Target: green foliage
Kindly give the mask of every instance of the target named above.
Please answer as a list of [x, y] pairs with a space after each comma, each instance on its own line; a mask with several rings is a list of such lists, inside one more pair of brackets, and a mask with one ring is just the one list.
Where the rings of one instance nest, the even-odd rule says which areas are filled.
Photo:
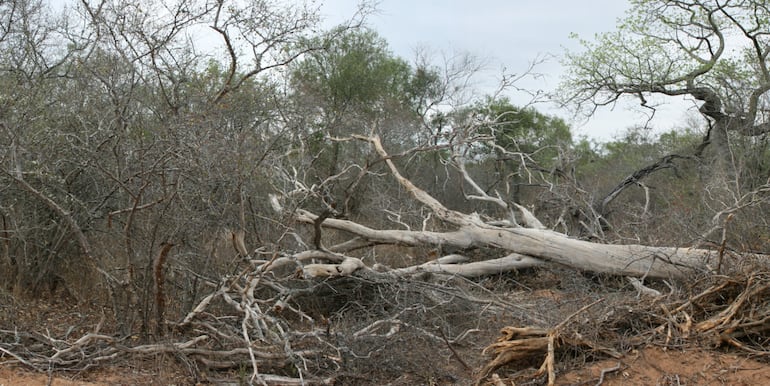
[[770, 13], [765, 0], [732, 1], [632, 0], [630, 9], [614, 31], [597, 35], [594, 39], [581, 41], [584, 51], [566, 53], [565, 64], [568, 70], [558, 93], [564, 101], [591, 115], [598, 107], [611, 105], [624, 96], [634, 98], [647, 107], [651, 97], [691, 98], [697, 101], [700, 113], [708, 120], [708, 135], [691, 131], [673, 131], [654, 138], [635, 128], [619, 140], [604, 145], [600, 152], [602, 159], [588, 179], [616, 180], [672, 153], [692, 157], [669, 163], [642, 183], [656, 187], [635, 198], [645, 201], [639, 218], [631, 221], [648, 223], [650, 213], [645, 211], [656, 203], [681, 216], [683, 224], [665, 224], [685, 229], [713, 227], [719, 216], [713, 217], [714, 212], [733, 210], [738, 197], [750, 196], [767, 183], [767, 147], [764, 142], [767, 135], [767, 93], [770, 75], [767, 68], [768, 44], [766, 31], [770, 30]]
[[672, 130], [660, 134], [658, 140], [658, 145], [661, 150], [666, 153], [680, 153], [689, 154], [690, 151], [700, 144], [704, 134], [690, 128], [685, 128], [678, 130]]
[[325, 49], [311, 52], [302, 60], [296, 63], [291, 72], [292, 82], [295, 92], [318, 98], [328, 103], [329, 114], [343, 114], [349, 109], [355, 108], [371, 113], [376, 111], [386, 99], [402, 93], [405, 81], [409, 76], [410, 68], [403, 60], [393, 57], [387, 47], [387, 43], [373, 31], [366, 30], [359, 32], [338, 32], [330, 34], [336, 38], [317, 37], [305, 43], [309, 47], [324, 45]]
[[311, 39], [304, 43], [309, 47], [324, 46], [324, 50], [316, 50], [308, 53], [304, 58], [293, 65], [290, 74], [293, 92], [302, 98], [304, 103], [314, 105], [321, 109], [323, 119], [328, 123], [346, 114], [359, 115], [364, 119], [370, 120], [387, 113], [393, 113], [393, 109], [415, 111], [422, 102], [438, 94], [439, 77], [434, 70], [426, 68], [413, 69], [406, 61], [393, 55], [386, 41], [373, 30], [346, 30], [336, 29], [325, 35]]
[[606, 165], [601, 166], [606, 171], [610, 169], [618, 170], [623, 174], [653, 162], [662, 157], [672, 153], [677, 154], [690, 155], [702, 139], [702, 135], [690, 129], [672, 130], [657, 135], [653, 134], [650, 128], [640, 127], [632, 127], [625, 131], [621, 137], [615, 140], [601, 144], [598, 151]]
[[[530, 107], [524, 108], [515, 106], [505, 97], [495, 99], [488, 97], [485, 101], [476, 105], [471, 112], [482, 123], [478, 133], [492, 136], [496, 145], [508, 152], [517, 153], [522, 153], [536, 161], [540, 166], [549, 167], [553, 165], [561, 148], [566, 148], [572, 145], [572, 137], [569, 126], [560, 118], [544, 114]], [[509, 157], [499, 149], [494, 149], [484, 146], [482, 152], [489, 153], [496, 153], [498, 157]]]
[[[410, 146], [415, 140], [415, 133], [422, 121], [422, 115], [435, 98], [440, 96], [442, 85], [436, 70], [425, 67], [414, 68], [391, 52], [386, 41], [373, 30], [365, 29], [350, 30], [337, 28], [322, 35], [314, 37], [302, 43], [305, 47], [324, 47], [306, 53], [304, 57], [291, 65], [289, 73], [290, 94], [301, 117], [308, 152], [305, 156], [306, 172], [314, 180], [322, 181], [344, 169], [351, 164], [360, 163], [370, 148], [364, 143], [348, 143], [344, 145], [328, 137], [343, 137], [355, 133], [363, 134], [375, 129], [381, 136], [388, 149], [399, 149]], [[376, 189], [382, 192], [386, 187], [372, 187], [365, 181], [356, 185], [356, 196], [365, 200], [365, 189]], [[338, 185], [331, 194], [340, 197], [353, 194]]]
[[705, 88], [717, 94], [726, 108], [733, 111], [743, 111], [751, 108], [751, 95], [769, 81], [766, 70], [767, 44], [763, 31], [770, 30], [770, 13], [764, 1], [755, 0], [723, 3], [711, 0], [695, 2], [660, 0], [633, 0], [625, 18], [621, 19], [615, 31], [598, 34], [593, 40], [581, 39], [582, 52], [566, 52], [564, 61], [567, 71], [558, 94], [568, 101], [589, 107], [609, 104], [623, 94], [636, 97], [644, 103], [644, 93], [657, 93], [672, 95], [683, 95], [695, 92], [695, 87]]

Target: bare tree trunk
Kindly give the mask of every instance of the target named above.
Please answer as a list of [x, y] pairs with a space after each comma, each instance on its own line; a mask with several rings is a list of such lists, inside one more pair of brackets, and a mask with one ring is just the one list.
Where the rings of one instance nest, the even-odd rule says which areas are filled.
[[[711, 261], [717, 258], [717, 252], [705, 249], [669, 247], [657, 247], [641, 245], [618, 245], [600, 244], [571, 238], [564, 234], [545, 229], [495, 225], [484, 222], [476, 214], [465, 214], [447, 208], [432, 196], [402, 176], [383, 148], [378, 136], [356, 138], [370, 142], [385, 161], [397, 181], [417, 200], [432, 210], [434, 214], [446, 222], [456, 226], [456, 230], [445, 232], [402, 230], [379, 230], [345, 219], [322, 219], [318, 216], [305, 210], [298, 210], [295, 214], [295, 220], [316, 226], [321, 219], [321, 226], [350, 233], [362, 239], [377, 243], [417, 246], [432, 245], [441, 245], [461, 248], [486, 247], [499, 249], [512, 256], [488, 265], [456, 265], [456, 261], [442, 264], [439, 260], [421, 268], [426, 271], [473, 275], [499, 272], [502, 267], [512, 269], [552, 262], [582, 270], [620, 275], [659, 278], [685, 278], [694, 273], [707, 271]], [[329, 265], [320, 270], [305, 271], [310, 276], [325, 276], [349, 273], [351, 265], [349, 261], [344, 270], [339, 267], [335, 270]], [[534, 216], [521, 206], [522, 217]], [[540, 222], [531, 221], [534, 225]]]
[[[348, 232], [365, 239], [380, 243], [416, 246], [433, 245], [451, 246], [460, 248], [483, 247], [497, 248], [529, 258], [522, 263], [517, 264], [515, 268], [538, 265], [548, 261], [582, 270], [621, 275], [662, 278], [681, 278], [707, 269], [707, 263], [716, 258], [718, 252], [704, 249], [601, 244], [570, 238], [563, 234], [549, 230], [468, 225], [451, 232], [412, 231], [396, 230], [376, 230], [348, 220], [326, 219], [323, 223], [324, 227]], [[317, 216], [302, 210], [295, 219], [308, 224], [313, 224]], [[500, 267], [490, 267], [489, 274], [500, 272]]]

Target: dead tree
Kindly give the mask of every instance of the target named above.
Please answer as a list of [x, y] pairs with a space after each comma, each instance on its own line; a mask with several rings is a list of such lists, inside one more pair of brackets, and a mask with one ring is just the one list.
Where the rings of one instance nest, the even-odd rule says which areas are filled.
[[[483, 220], [480, 215], [462, 213], [448, 208], [428, 193], [403, 176], [383, 146], [378, 135], [354, 137], [370, 144], [387, 166], [392, 176], [416, 200], [429, 209], [431, 213], [453, 227], [448, 231], [375, 229], [347, 219], [321, 218], [317, 215], [302, 209], [296, 211], [294, 217], [298, 222], [317, 226], [320, 219], [322, 228], [338, 230], [375, 244], [394, 244], [412, 246], [430, 246], [439, 245], [463, 248], [482, 247], [498, 249], [504, 252], [504, 257], [483, 263], [464, 264], [461, 259], [442, 258], [420, 266], [393, 272], [405, 272], [419, 270], [465, 275], [483, 275], [549, 263], [564, 265], [580, 270], [638, 277], [663, 278], [683, 278], [693, 274], [706, 272], [719, 255], [714, 250], [684, 247], [658, 247], [632, 244], [626, 245], [602, 244], [571, 238], [564, 234], [547, 229], [530, 211], [518, 204], [509, 204], [501, 198], [490, 196], [478, 187], [461, 166], [460, 171], [475, 191], [473, 198], [495, 203], [510, 213], [511, 219]], [[304, 266], [305, 276], [326, 276], [347, 275], [358, 269], [370, 269], [358, 259], [329, 252], [336, 258], [331, 264], [309, 264]], [[388, 267], [374, 267], [384, 270]]]

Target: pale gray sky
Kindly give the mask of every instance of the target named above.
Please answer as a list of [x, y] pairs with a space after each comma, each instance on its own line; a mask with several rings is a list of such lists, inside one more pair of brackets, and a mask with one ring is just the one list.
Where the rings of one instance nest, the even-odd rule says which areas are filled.
[[[572, 50], [581, 49], [576, 41], [568, 36], [573, 32], [584, 38], [590, 39], [597, 33], [615, 30], [617, 19], [623, 17], [628, 5], [626, 0], [547, 0], [535, 1], [513, 0], [482, 0], [472, 1], [454, 0], [432, 1], [408, 0], [382, 0], [378, 6], [379, 12], [369, 18], [369, 25], [387, 40], [395, 54], [407, 60], [413, 60], [415, 49], [425, 47], [440, 54], [467, 52], [478, 57], [488, 59], [488, 79], [499, 74], [502, 67], [513, 73], [522, 73], [537, 56], [550, 55], [562, 56], [565, 48]], [[605, 108], [588, 121], [570, 122], [576, 134], [608, 141], [628, 127], [644, 124], [647, 118], [633, 102], [612, 108]], [[660, 109], [651, 125], [658, 131], [666, 131], [683, 123], [686, 118], [684, 110], [690, 105], [676, 100], [674, 106]], [[357, 8], [358, 0], [323, 0], [321, 10], [329, 25], [333, 25], [351, 16]], [[535, 71], [546, 75], [541, 81], [520, 84], [526, 88], [550, 90], [556, 86], [563, 71], [558, 57], [537, 67]], [[551, 107], [541, 106], [542, 111], [569, 119], [569, 113]], [[513, 102], [524, 101], [522, 97], [511, 95]], [[491, 89], [493, 81], [479, 85]]]

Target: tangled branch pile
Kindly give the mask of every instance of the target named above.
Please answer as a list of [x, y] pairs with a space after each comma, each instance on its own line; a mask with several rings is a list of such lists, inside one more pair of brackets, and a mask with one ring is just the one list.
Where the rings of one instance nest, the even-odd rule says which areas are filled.
[[253, 261], [236, 274], [224, 279], [187, 314], [177, 322], [166, 321], [166, 335], [154, 344], [141, 344], [133, 335], [120, 338], [101, 332], [101, 323], [80, 337], [58, 337], [43, 333], [1, 330], [0, 349], [5, 364], [17, 363], [39, 372], [60, 371], [80, 372], [125, 360], [171, 355], [187, 367], [194, 379], [219, 381], [236, 379], [253, 384], [295, 384], [372, 383], [366, 376], [394, 378], [406, 372], [429, 371], [445, 377], [440, 368], [426, 369], [423, 360], [427, 355], [446, 354], [446, 360], [463, 366], [469, 378], [472, 368], [454, 351], [454, 347], [463, 347], [479, 353], [486, 338], [476, 340], [490, 321], [507, 315], [522, 323], [533, 323], [537, 320], [522, 306], [509, 303], [472, 281], [453, 276], [419, 277], [402, 277], [362, 270], [353, 276], [342, 276], [320, 280], [308, 280], [291, 275], [274, 275], [270, 268], [274, 259], [257, 264]]
[[767, 347], [768, 338], [767, 333], [770, 329], [770, 271], [764, 269], [754, 272], [742, 273], [733, 277], [727, 276], [717, 278], [713, 285], [671, 311], [671, 325], [677, 329], [683, 337], [695, 336], [704, 338], [715, 345], [728, 344], [751, 354], [766, 355], [770, 353]]
[[[241, 272], [223, 280], [190, 313], [177, 322], [167, 321], [168, 333], [162, 343], [138, 344], [133, 337], [119, 338], [101, 331], [101, 324], [79, 337], [57, 337], [50, 334], [0, 330], [0, 352], [6, 364], [16, 363], [41, 372], [53, 370], [82, 371], [123, 360], [170, 355], [188, 367], [197, 380], [237, 380], [257, 384], [371, 384], [376, 379], [401, 379], [406, 383], [416, 378], [398, 378], [423, 371], [448, 383], [476, 381], [479, 385], [506, 377], [517, 382], [533, 378], [554, 381], [562, 371], [593, 359], [613, 357], [623, 361], [624, 352], [651, 344], [666, 347], [730, 345], [751, 354], [766, 354], [768, 322], [770, 318], [770, 269], [701, 279], [689, 288], [675, 289], [656, 297], [642, 295], [622, 281], [606, 282], [598, 287], [591, 277], [562, 274], [562, 293], [531, 288], [502, 295], [499, 288], [492, 292], [479, 282], [448, 275], [418, 275], [410, 277], [359, 270], [354, 275], [312, 280], [288, 276], [278, 277], [264, 271], [266, 263], [245, 267]], [[490, 344], [489, 325], [504, 325], [497, 341]], [[459, 369], [453, 375], [440, 370], [448, 364]], [[524, 284], [511, 280], [503, 284], [520, 288]], [[426, 368], [426, 357], [434, 367]], [[553, 283], [541, 283], [546, 289]]]
[[[710, 277], [694, 284], [686, 291], [692, 294], [684, 297], [685, 291], [674, 291], [654, 298], [646, 297], [633, 304], [620, 302], [611, 304], [576, 322], [577, 312], [557, 325], [549, 328], [508, 326], [502, 329], [498, 340], [484, 349], [484, 353], [495, 355], [478, 373], [477, 384], [487, 381], [498, 384], [501, 378], [494, 371], [506, 365], [518, 364], [512, 379], [518, 381], [546, 376], [549, 385], [555, 384], [557, 364], [553, 362], [558, 357], [567, 362], [576, 355], [616, 358], [622, 360], [621, 351], [648, 345], [658, 345], [664, 347], [716, 347], [726, 345], [736, 348], [748, 354], [764, 357], [770, 353], [767, 347], [770, 324], [770, 270], [765, 266], [753, 265], [752, 270], [727, 276]], [[521, 369], [521, 364], [540, 364], [536, 371]], [[597, 304], [593, 302], [578, 312], [588, 312], [588, 307]], [[570, 367], [562, 363], [561, 368]]]

